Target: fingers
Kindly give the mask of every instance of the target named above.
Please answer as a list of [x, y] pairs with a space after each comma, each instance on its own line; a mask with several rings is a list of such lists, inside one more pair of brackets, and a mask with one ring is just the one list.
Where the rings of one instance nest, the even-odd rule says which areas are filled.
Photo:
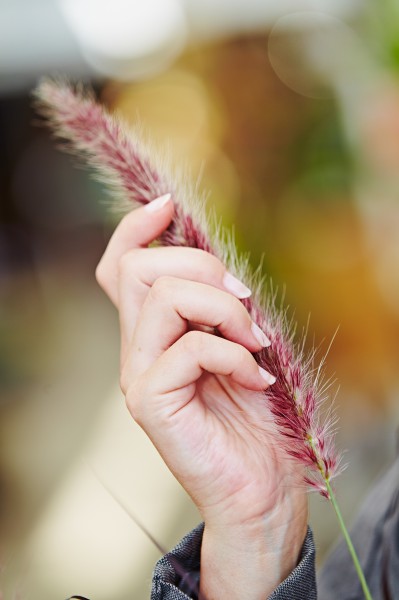
[[158, 278], [150, 290], [140, 312], [132, 341], [129, 358], [136, 373], [145, 372], [157, 358], [183, 335], [187, 332], [189, 322], [217, 329], [220, 334], [232, 341], [241, 344], [251, 352], [256, 352], [269, 344], [268, 340], [261, 330], [253, 323], [248, 313], [240, 301], [230, 294], [212, 286], [196, 282], [182, 280], [170, 276]]
[[[203, 325], [216, 329], [239, 349], [242, 345], [248, 356], [270, 344], [264, 333], [252, 322], [247, 312], [237, 299], [250, 296], [250, 290], [226, 271], [225, 267], [217, 258], [197, 249], [176, 247], [143, 249], [163, 232], [169, 225], [173, 216], [173, 204], [168, 194], [155, 200], [149, 205], [136, 210], [125, 217], [117, 228], [97, 269], [96, 275], [100, 284], [119, 309], [122, 335], [122, 366], [129, 348], [129, 358], [122, 372], [130, 374], [122, 379], [127, 381], [149, 369], [157, 359], [187, 333], [189, 323]], [[260, 374], [255, 362], [251, 356], [259, 386]]]
[[106, 251], [97, 268], [96, 275], [98, 281], [119, 310], [121, 326], [121, 363], [123, 364], [139, 312], [149, 290], [155, 281], [164, 275], [171, 275], [179, 278], [199, 281], [228, 291], [240, 299], [250, 296], [250, 290], [228, 272], [225, 267], [216, 257], [197, 249], [176, 247], [142, 249], [149, 243], [159, 236], [169, 225], [173, 215], [173, 205], [168, 194], [153, 201], [148, 205], [132, 212], [121, 221], [110, 241]]
[[217, 375], [230, 376], [233, 381], [247, 389], [260, 391], [274, 383], [275, 378], [259, 367], [250, 352], [241, 345], [225, 339], [199, 331], [190, 331], [180, 338], [154, 362], [143, 378], [129, 375], [132, 364], [128, 360], [125, 372], [122, 377], [121, 385], [126, 397], [128, 407], [134, 418], [144, 427], [146, 422], [154, 424], [158, 417], [167, 418], [186, 406], [193, 398], [195, 390], [195, 383], [205, 371]]
[[136, 209], [124, 217], [116, 229], [96, 270], [96, 276], [100, 285], [117, 306], [119, 296], [117, 279], [121, 279], [122, 289], [134, 285], [132, 292], [143, 290], [143, 286], [150, 287], [157, 277], [167, 274], [179, 277], [201, 281], [226, 289], [239, 298], [248, 297], [251, 293], [248, 288], [226, 271], [225, 267], [216, 257], [197, 249], [176, 247], [162, 248], [152, 248], [150, 253], [140, 251], [159, 236], [169, 225], [173, 216], [173, 205], [168, 194], [153, 201], [147, 206]]
[[133, 248], [145, 247], [159, 236], [169, 225], [173, 217], [174, 209], [170, 194], [165, 194], [146, 205], [135, 210], [124, 217], [116, 229], [96, 270], [97, 281], [111, 299], [113, 303], [117, 305], [118, 297], [118, 287], [117, 282], [120, 257]]
[[250, 292], [243, 284], [229, 274], [220, 260], [206, 252], [197, 249], [176, 247], [165, 247], [161, 248], [133, 249], [121, 257], [119, 265], [119, 273], [118, 306], [120, 314], [122, 337], [122, 361], [127, 347], [130, 343], [130, 336], [134, 329], [138, 314], [145, 299], [152, 285], [162, 276], [172, 276], [182, 279], [195, 281], [208, 284], [220, 289], [225, 290], [240, 298], [249, 296]]

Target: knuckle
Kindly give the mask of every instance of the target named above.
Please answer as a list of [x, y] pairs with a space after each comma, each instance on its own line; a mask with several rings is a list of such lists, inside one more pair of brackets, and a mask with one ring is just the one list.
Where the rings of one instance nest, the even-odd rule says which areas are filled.
[[212, 270], [219, 270], [224, 271], [225, 267], [218, 257], [204, 250], [199, 249], [195, 248], [196, 249], [191, 249], [194, 254], [195, 252], [195, 262], [198, 266], [202, 268], [206, 268]]
[[204, 346], [205, 338], [206, 334], [200, 331], [193, 330], [188, 332], [182, 336], [181, 341], [183, 347], [183, 351], [192, 354], [197, 354], [201, 352]]
[[142, 414], [142, 398], [143, 394], [140, 390], [140, 386], [137, 380], [132, 381], [131, 377], [129, 377], [125, 370], [123, 370], [120, 377], [120, 386], [123, 393], [125, 397], [125, 404], [134, 420], [140, 425]]
[[225, 297], [226, 306], [225, 308], [227, 312], [228, 310], [228, 314], [232, 315], [237, 314], [242, 314], [246, 313], [248, 314], [245, 308], [240, 300], [228, 292]]
[[244, 363], [244, 364], [248, 362], [248, 359], [250, 355], [249, 351], [243, 346], [240, 344], [235, 344], [234, 347], [235, 355], [237, 363], [238, 364]]
[[223, 292], [222, 301], [220, 305], [214, 307], [215, 318], [221, 318], [221, 325], [224, 326], [235, 324], [235, 327], [242, 327], [245, 322], [250, 320], [249, 314], [241, 302], [241, 301], [231, 294]]
[[174, 278], [166, 275], [157, 278], [153, 284], [149, 293], [149, 294], [152, 299], [159, 300], [159, 299], [163, 300], [171, 295], [175, 285], [175, 281]]
[[126, 396], [128, 392], [129, 386], [130, 378], [128, 375], [126, 368], [123, 368], [121, 371], [119, 381], [120, 388], [123, 394]]
[[131, 394], [129, 393], [125, 399], [126, 406], [131, 416], [136, 423], [141, 426], [143, 422], [142, 404], [139, 400], [135, 394]]
[[99, 286], [104, 290], [106, 290], [107, 286], [107, 273], [106, 268], [104, 264], [104, 259], [102, 258], [98, 264], [95, 270], [95, 278]]

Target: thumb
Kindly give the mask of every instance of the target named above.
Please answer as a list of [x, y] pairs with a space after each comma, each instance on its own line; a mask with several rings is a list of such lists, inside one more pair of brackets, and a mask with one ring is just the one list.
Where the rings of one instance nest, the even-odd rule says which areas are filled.
[[112, 236], [109, 246], [109, 251], [119, 257], [132, 248], [145, 247], [159, 236], [169, 225], [172, 219], [174, 211], [170, 192], [151, 201], [147, 204], [134, 210], [124, 217]]
[[108, 244], [107, 248], [96, 269], [96, 277], [98, 282], [114, 303], [117, 303], [117, 288], [116, 281], [121, 257], [129, 251], [135, 248], [146, 247], [166, 230], [173, 218], [174, 208], [170, 192], [155, 199], [143, 206], [132, 211], [124, 217], [115, 230]]

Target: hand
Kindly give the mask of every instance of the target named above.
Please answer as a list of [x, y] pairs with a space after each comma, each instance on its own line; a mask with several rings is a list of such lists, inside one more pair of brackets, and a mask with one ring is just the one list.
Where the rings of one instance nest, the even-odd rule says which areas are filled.
[[259, 369], [252, 355], [268, 344], [267, 337], [253, 324], [240, 299], [250, 292], [229, 274], [217, 258], [199, 250], [179, 247], [146, 248], [167, 227], [173, 216], [173, 203], [162, 201], [136, 210], [126, 216], [118, 226], [97, 269], [97, 279], [119, 310], [121, 335], [121, 385], [130, 412], [151, 439], [166, 463], [199, 508], [205, 522], [201, 559], [201, 589], [207, 600], [240, 598], [264, 600], [296, 565], [305, 534], [307, 518], [306, 495], [301, 485], [301, 476], [278, 443], [278, 438], [261, 392], [275, 381], [272, 375]]

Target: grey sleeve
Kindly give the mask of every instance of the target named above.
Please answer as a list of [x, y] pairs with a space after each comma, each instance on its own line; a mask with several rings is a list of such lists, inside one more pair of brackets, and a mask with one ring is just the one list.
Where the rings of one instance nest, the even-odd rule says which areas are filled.
[[[351, 531], [351, 537], [364, 572], [373, 600], [383, 600], [387, 598], [399, 598], [399, 456], [388, 471], [379, 479], [364, 503], [355, 522]], [[318, 587], [321, 600], [362, 600], [364, 596], [350, 556], [345, 544], [341, 541], [325, 564], [319, 576]]]
[[[184, 600], [197, 598], [199, 580], [201, 544], [204, 526], [201, 524], [184, 538], [173, 550], [158, 561], [154, 570], [151, 595], [151, 600]], [[270, 600], [317, 600], [315, 569], [315, 549], [311, 530], [309, 528], [303, 545], [298, 565], [278, 587], [269, 598]]]

